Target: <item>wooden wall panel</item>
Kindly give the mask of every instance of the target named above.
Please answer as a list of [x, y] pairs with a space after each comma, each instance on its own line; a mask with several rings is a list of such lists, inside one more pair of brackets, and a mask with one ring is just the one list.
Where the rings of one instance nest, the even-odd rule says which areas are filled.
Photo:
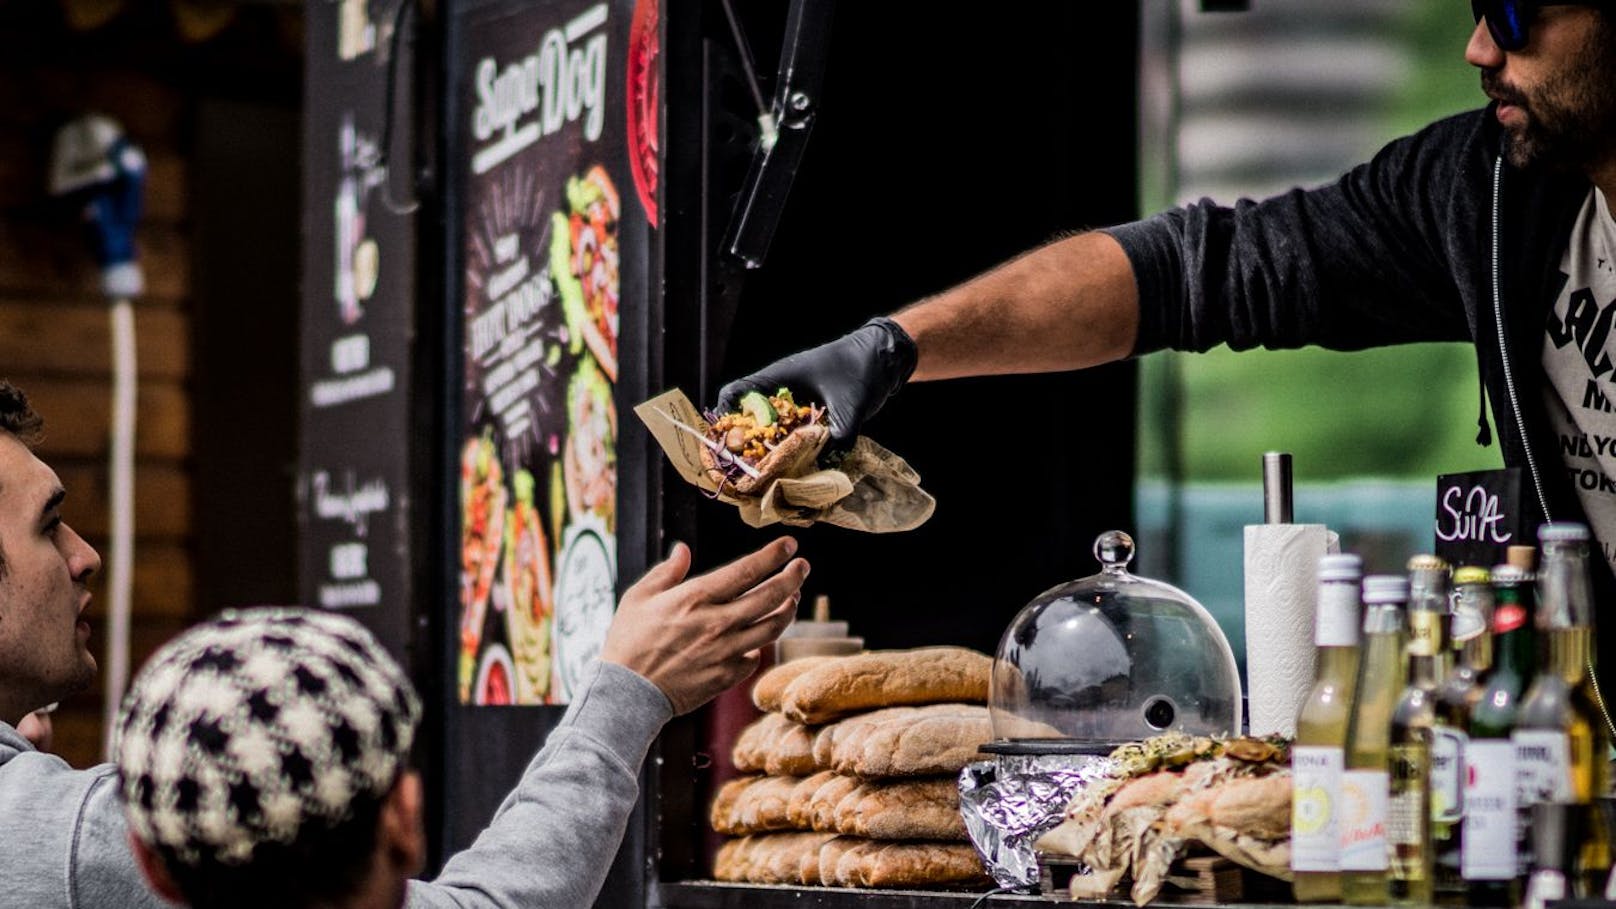
[[189, 549], [171, 540], [142, 542], [136, 549], [131, 594], [133, 607], [138, 615], [176, 621], [187, 621], [196, 614], [194, 570]]
[[[0, 210], [32, 207], [65, 219], [70, 215], [66, 210], [50, 211], [61, 207], [49, 197], [49, 171], [51, 150], [47, 142], [34, 141], [15, 133], [0, 133]], [[142, 221], [154, 224], [175, 224], [186, 218], [186, 160], [175, 151], [160, 148], [146, 151], [148, 168], [142, 203]]]
[[[0, 222], [0, 295], [48, 299], [72, 298], [87, 302], [102, 299], [99, 270], [91, 259], [83, 236], [69, 224], [49, 222], [18, 222], [14, 220]], [[190, 269], [189, 246], [181, 228], [172, 225], [142, 224], [137, 237], [138, 256], [145, 274], [146, 289], [143, 299], [181, 301], [189, 292]]]
[[[0, 311], [0, 360], [5, 374], [25, 373], [49, 377], [110, 377], [112, 366], [110, 307], [100, 302], [37, 302], [21, 299], [7, 301]], [[190, 374], [190, 321], [187, 313], [175, 306], [142, 305], [135, 307], [136, 353], [138, 373], [142, 380], [158, 379], [179, 380]]]
[[[45, 437], [38, 448], [42, 458], [105, 457], [109, 446], [111, 402], [111, 386], [108, 380], [91, 378], [79, 379], [41, 378], [25, 382], [13, 371], [13, 382], [22, 386], [46, 421]], [[169, 381], [143, 381], [137, 386], [135, 454], [142, 459], [178, 461], [190, 454], [190, 402], [184, 385]]]
[[[155, 460], [137, 465], [135, 484], [135, 534], [138, 541], [173, 541], [187, 539], [189, 532], [191, 512], [190, 477], [184, 466]], [[104, 538], [108, 532], [107, 491], [107, 473], [104, 465], [74, 460], [57, 462], [55, 469], [69, 493], [63, 511], [65, 520], [84, 537]]]

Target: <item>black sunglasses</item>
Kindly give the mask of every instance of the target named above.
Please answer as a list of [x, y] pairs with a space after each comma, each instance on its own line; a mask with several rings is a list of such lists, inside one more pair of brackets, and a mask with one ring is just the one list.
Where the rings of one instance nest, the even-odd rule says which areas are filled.
[[1574, 5], [1610, 9], [1616, 7], [1610, 0], [1574, 3], [1544, 2], [1537, 0], [1471, 0], [1472, 11], [1476, 21], [1486, 20], [1489, 32], [1499, 49], [1508, 52], [1518, 51], [1524, 48], [1529, 40], [1531, 26], [1540, 7], [1560, 5]]

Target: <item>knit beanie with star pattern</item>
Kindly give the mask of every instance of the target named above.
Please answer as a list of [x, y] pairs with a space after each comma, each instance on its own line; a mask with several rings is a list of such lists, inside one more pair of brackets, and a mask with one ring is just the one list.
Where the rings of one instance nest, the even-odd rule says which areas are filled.
[[367, 630], [346, 615], [316, 610], [263, 608], [228, 612], [191, 629], [161, 648], [136, 678], [125, 698], [116, 735], [121, 791], [131, 829], [142, 841], [190, 865], [209, 860], [232, 866], [246, 863], [259, 843], [293, 843], [309, 823], [333, 828], [351, 816], [351, 805], [359, 795], [379, 799], [389, 791], [405, 767], [422, 705], [405, 675]]

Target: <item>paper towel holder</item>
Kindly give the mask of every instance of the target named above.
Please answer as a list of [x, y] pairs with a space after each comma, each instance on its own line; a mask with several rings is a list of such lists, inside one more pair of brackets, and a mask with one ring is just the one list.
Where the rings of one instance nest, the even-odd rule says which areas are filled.
[[1293, 471], [1292, 455], [1288, 452], [1270, 451], [1262, 455], [1262, 471], [1264, 502], [1264, 524], [1288, 524], [1294, 522]]

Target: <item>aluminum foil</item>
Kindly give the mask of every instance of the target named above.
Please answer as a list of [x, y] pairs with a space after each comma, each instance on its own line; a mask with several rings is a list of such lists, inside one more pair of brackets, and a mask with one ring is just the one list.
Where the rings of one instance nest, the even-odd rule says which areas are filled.
[[996, 759], [968, 764], [959, 777], [961, 809], [970, 838], [984, 860], [991, 875], [1001, 887], [1026, 888], [1039, 885], [1040, 873], [1033, 845], [1040, 836], [1062, 822], [1064, 810], [1082, 786], [1112, 773], [1118, 763], [1105, 755], [1047, 754], [1043, 755], [1000, 755]]

